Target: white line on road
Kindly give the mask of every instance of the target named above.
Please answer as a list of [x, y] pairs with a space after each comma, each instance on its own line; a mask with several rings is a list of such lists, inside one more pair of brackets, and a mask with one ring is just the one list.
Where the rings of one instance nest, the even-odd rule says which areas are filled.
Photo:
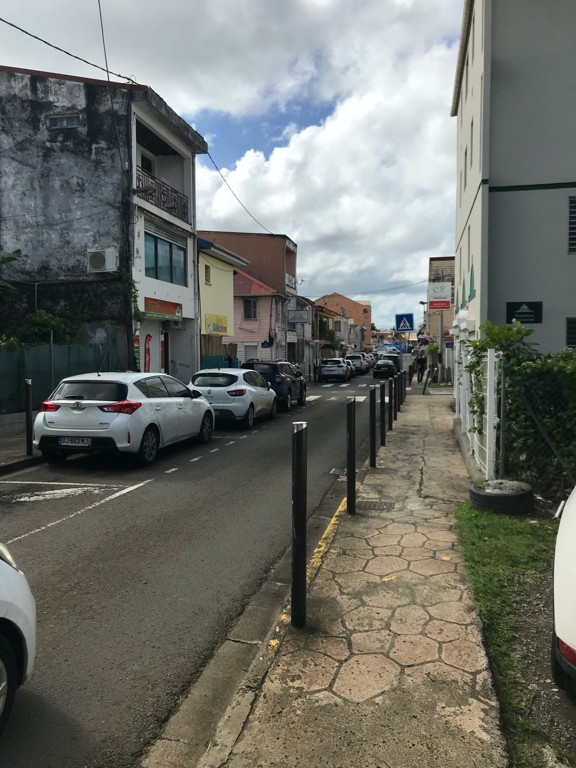
[[220, 449], [218, 448], [214, 448], [216, 449], [212, 449], [208, 452], [211, 453], [215, 453], [219, 451]]
[[200, 460], [204, 457], [200, 456], [197, 456], [199, 457], [195, 457], [191, 459], [190, 458], [190, 462], [195, 462]]
[[307, 403], [317, 400], [317, 399], [321, 399], [322, 396], [318, 395], [308, 395], [307, 398]]
[[225, 442], [225, 446], [227, 446], [235, 444], [236, 441], [234, 440], [232, 440], [230, 441], [226, 443]]
[[83, 508], [71, 514], [38, 528], [16, 537], [6, 542], [9, 545], [32, 535], [43, 531], [74, 518], [101, 505], [128, 493], [138, 489], [155, 480], [152, 478], [141, 483], [124, 489], [120, 491]]
[[0, 481], [3, 484], [16, 484], [21, 485], [25, 484], [30, 485], [57, 486], [76, 486], [85, 487], [89, 486], [94, 487], [123, 487], [116, 484], [84, 483], [60, 482], [27, 481], [22, 480], [16, 481]]
[[179, 468], [172, 468], [170, 469], [165, 471], [165, 475], [166, 474], [172, 473], [178, 471]]

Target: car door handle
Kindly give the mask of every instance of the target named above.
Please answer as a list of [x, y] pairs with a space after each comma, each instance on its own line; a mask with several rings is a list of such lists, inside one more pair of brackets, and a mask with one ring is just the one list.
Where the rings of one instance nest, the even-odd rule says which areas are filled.
[[162, 406], [158, 405], [157, 405], [153, 407], [155, 411], [160, 411], [162, 410]]

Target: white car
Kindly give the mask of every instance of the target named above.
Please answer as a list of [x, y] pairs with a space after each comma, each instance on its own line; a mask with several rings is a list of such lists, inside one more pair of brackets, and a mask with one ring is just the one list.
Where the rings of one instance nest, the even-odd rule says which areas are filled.
[[160, 373], [108, 372], [83, 374], [64, 378], [49, 398], [42, 403], [34, 424], [33, 443], [48, 461], [60, 461], [70, 454], [112, 451], [124, 452], [135, 455], [141, 465], [152, 464], [160, 448], [195, 436], [203, 443], [209, 442], [212, 436], [215, 418], [213, 409], [197, 390], [192, 389], [173, 377]]
[[14, 560], [9, 551], [4, 545], [0, 543], [0, 735], [6, 726], [13, 703], [16, 689], [23, 684], [32, 671], [36, 652], [36, 609], [35, 602], [25, 575], [18, 569]]
[[261, 416], [267, 416], [271, 419], [275, 419], [277, 412], [277, 402], [276, 395], [270, 384], [257, 371], [248, 369], [225, 368], [221, 369], [201, 369], [193, 375], [189, 386], [201, 393], [211, 405], [218, 420], [230, 420], [242, 422], [243, 426], [248, 429], [252, 428], [255, 418]]
[[352, 376], [350, 369], [345, 359], [341, 358], [329, 358], [321, 361], [318, 377], [319, 382], [327, 381], [330, 379], [337, 379], [345, 382], [349, 381]]
[[576, 559], [573, 554], [576, 541], [576, 487], [564, 505], [557, 535], [554, 562], [554, 624], [551, 661], [554, 680], [560, 687], [576, 692], [576, 600], [574, 596], [574, 586], [576, 582]]

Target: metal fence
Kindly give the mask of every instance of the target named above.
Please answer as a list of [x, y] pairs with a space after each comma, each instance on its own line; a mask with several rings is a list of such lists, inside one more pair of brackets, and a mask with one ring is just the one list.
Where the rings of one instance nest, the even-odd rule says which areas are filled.
[[[512, 365], [490, 349], [484, 361], [483, 376], [474, 383], [466, 370], [467, 353], [464, 348], [456, 364], [457, 373], [456, 386], [459, 390], [457, 401], [457, 416], [461, 431], [467, 434], [470, 453], [485, 479], [508, 478], [529, 483], [537, 493], [551, 500], [564, 498], [569, 490], [576, 485], [576, 382], [573, 375], [563, 370], [561, 366]], [[473, 395], [477, 395], [480, 381], [484, 400], [483, 415], [481, 421], [471, 412], [470, 401]]]
[[60, 346], [52, 344], [46, 344], [31, 346], [22, 346], [14, 350], [0, 348], [0, 414], [6, 414], [24, 411], [26, 406], [25, 379], [32, 379], [32, 409], [37, 410], [40, 404], [53, 390], [58, 382], [66, 376], [100, 370], [105, 371], [118, 369], [118, 347], [116, 333], [110, 332], [105, 344]]

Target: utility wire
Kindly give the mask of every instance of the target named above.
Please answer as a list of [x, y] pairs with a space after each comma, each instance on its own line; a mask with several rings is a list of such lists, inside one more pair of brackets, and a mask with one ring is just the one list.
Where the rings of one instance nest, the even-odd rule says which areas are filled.
[[209, 152], [207, 152], [208, 157], [212, 163], [223, 181], [237, 201], [241, 206], [256, 223], [269, 234], [273, 235], [274, 233], [264, 226], [248, 209], [242, 202], [231, 187], [222, 173], [220, 169], [217, 165]]
[[108, 84], [108, 88], [112, 118], [114, 126], [121, 171], [125, 170], [124, 169], [120, 140], [114, 106], [110, 77], [110, 72], [108, 67], [108, 63], [103, 22], [100, 0], [97, 0], [98, 6], [101, 30], [102, 42]]
[[[1, 17], [0, 16], [0, 21], [16, 29], [24, 34], [37, 40], [71, 57], [98, 69], [102, 71], [109, 72], [108, 70], [83, 58], [69, 52], [33, 34]], [[110, 74], [128, 81], [129, 83], [138, 84], [132, 78], [117, 73], [111, 72]]]

